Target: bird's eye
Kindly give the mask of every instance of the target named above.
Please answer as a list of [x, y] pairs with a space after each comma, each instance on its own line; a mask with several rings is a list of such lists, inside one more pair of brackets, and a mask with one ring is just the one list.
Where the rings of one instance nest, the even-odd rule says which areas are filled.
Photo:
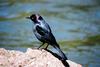
[[37, 19], [42, 20], [43, 18], [41, 16]]

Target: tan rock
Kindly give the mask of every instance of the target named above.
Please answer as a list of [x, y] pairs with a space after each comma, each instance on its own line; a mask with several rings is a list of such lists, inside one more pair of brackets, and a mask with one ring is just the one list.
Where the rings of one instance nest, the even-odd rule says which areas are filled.
[[[0, 67], [65, 67], [61, 61], [55, 57], [50, 53], [45, 50], [42, 49], [42, 50], [28, 48], [26, 52], [24, 53], [19, 51], [11, 50], [7, 50], [3, 48], [0, 48]], [[70, 67], [74, 66], [71, 64], [76, 64], [77, 66], [77, 64], [73, 62], [73, 63], [70, 61], [67, 62], [73, 66]], [[81, 67], [80, 65], [79, 67]]]
[[19, 51], [9, 50], [8, 50], [1, 48], [0, 51], [0, 67], [64, 67], [64, 65], [60, 62], [62, 61], [60, 61], [51, 54], [48, 52], [44, 50], [40, 50], [28, 48], [28, 50], [24, 53]]

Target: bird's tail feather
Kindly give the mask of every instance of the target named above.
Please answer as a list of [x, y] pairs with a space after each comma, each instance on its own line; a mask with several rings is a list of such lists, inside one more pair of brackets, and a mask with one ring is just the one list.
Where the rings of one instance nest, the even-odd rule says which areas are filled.
[[58, 51], [60, 56], [61, 56], [62, 60], [67, 60], [67, 59], [66, 55], [62, 52], [58, 44], [52, 46]]

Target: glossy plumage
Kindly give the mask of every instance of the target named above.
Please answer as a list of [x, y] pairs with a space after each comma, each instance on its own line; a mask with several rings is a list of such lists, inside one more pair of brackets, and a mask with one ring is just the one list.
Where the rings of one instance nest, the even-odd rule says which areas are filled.
[[61, 50], [59, 46], [56, 41], [55, 37], [53, 35], [49, 25], [48, 25], [42, 17], [38, 14], [33, 14], [29, 17], [27, 17], [27, 18], [32, 20], [34, 24], [34, 26], [33, 31], [38, 40], [42, 42], [43, 44], [39, 47], [39, 48], [43, 45], [44, 45], [44, 43], [48, 43], [47, 47], [46, 48], [47, 50], [48, 45], [50, 45], [54, 47], [59, 53], [59, 54], [62, 58], [62, 60], [67, 60], [67, 58], [63, 52]]

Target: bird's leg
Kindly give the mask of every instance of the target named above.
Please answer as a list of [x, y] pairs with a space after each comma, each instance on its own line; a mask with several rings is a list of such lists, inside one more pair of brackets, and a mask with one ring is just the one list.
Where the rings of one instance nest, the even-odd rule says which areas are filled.
[[49, 45], [48, 43], [47, 46], [46, 45], [45, 49], [46, 51]]
[[44, 45], [45, 43], [43, 41], [42, 45], [41, 45], [36, 49], [38, 49]]

